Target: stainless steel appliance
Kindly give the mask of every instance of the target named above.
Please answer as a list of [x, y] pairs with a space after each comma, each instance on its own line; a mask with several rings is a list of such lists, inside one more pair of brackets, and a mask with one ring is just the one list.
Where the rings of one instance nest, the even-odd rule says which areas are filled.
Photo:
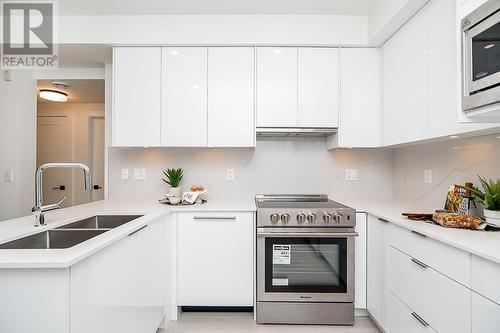
[[258, 195], [256, 199], [257, 207], [257, 323], [310, 324], [350, 325], [354, 324], [354, 240], [357, 235], [355, 231], [355, 210], [328, 199], [327, 195]]
[[500, 103], [500, 0], [489, 0], [462, 20], [462, 43], [463, 87], [463, 100], [462, 107], [464, 111], [468, 111], [498, 103]]

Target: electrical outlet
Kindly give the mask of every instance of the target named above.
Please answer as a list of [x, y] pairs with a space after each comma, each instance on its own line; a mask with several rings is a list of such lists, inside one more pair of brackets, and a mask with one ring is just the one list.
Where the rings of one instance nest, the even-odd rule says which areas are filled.
[[432, 184], [432, 170], [424, 170], [424, 183], [427, 184]]
[[3, 181], [7, 183], [9, 183], [13, 182], [13, 170], [11, 169], [7, 170], [4, 170], [3, 177]]
[[134, 179], [137, 180], [145, 180], [146, 178], [146, 169], [142, 168], [138, 168], [134, 169]]
[[121, 179], [124, 180], [128, 180], [129, 178], [129, 169], [122, 169], [121, 172]]
[[229, 181], [233, 181], [235, 177], [234, 170], [235, 169], [227, 169], [226, 178]]
[[346, 181], [357, 181], [358, 179], [358, 170], [356, 169], [346, 169], [345, 172], [345, 177]]

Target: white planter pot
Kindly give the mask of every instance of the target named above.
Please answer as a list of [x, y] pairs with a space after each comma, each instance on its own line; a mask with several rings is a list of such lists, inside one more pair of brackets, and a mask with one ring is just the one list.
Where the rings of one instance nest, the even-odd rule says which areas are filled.
[[487, 223], [488, 223], [495, 226], [500, 228], [500, 211], [495, 211], [484, 209], [484, 215]]
[[169, 195], [174, 197], [181, 198], [182, 192], [181, 193], [181, 188], [179, 187], [171, 187], [169, 190]]

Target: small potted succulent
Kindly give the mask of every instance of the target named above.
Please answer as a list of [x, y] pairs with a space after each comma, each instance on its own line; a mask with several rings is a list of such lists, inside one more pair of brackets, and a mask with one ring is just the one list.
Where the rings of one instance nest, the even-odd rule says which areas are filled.
[[169, 193], [169, 195], [176, 198], [180, 198], [182, 193], [181, 194], [181, 189], [179, 186], [181, 181], [183, 177], [183, 171], [182, 167], [177, 169], [169, 169], [163, 170], [163, 174], [167, 178], [161, 179], [170, 186]]
[[481, 202], [484, 206], [484, 215], [486, 222], [490, 224], [500, 228], [500, 178], [495, 181], [491, 180], [487, 181], [484, 177], [478, 176], [479, 180], [480, 180], [483, 191], [482, 191], [477, 188], [465, 188], [472, 191]]

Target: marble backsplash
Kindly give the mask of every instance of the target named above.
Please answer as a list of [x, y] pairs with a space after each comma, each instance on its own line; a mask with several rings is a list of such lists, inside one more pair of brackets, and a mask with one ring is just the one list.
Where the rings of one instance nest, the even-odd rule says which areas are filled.
[[[463, 184], [468, 181], [473, 182], [476, 186], [480, 185], [477, 178], [478, 174], [487, 178], [500, 178], [500, 135], [490, 135], [473, 138], [464, 139], [456, 138], [440, 142], [394, 149], [394, 197], [399, 201], [410, 202], [424, 206], [440, 208], [444, 206], [447, 190], [451, 184]], [[424, 184], [424, 170], [432, 170], [432, 184]]]

